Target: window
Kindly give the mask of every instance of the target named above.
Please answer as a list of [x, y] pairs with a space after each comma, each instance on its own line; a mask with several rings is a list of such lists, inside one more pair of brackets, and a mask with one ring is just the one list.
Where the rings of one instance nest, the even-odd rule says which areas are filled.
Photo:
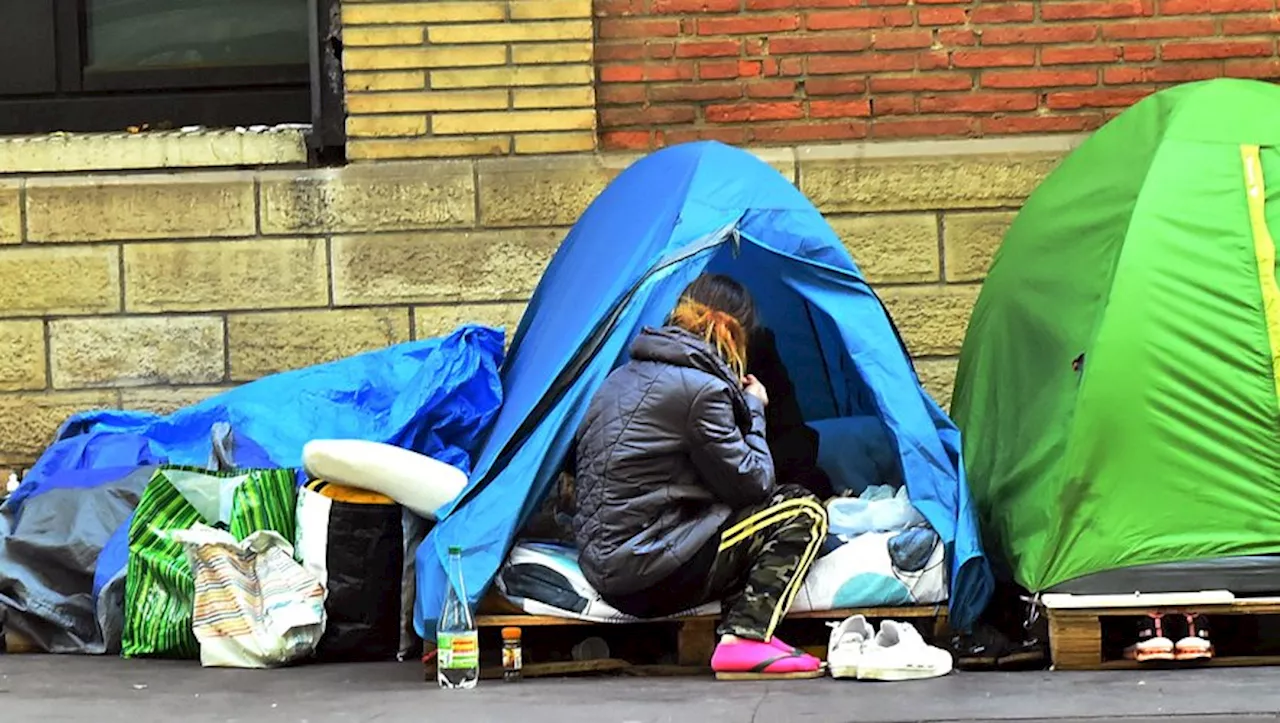
[[227, 126], [315, 122], [318, 93], [337, 90], [319, 79], [333, 75], [319, 70], [316, 63], [337, 62], [337, 51], [318, 40], [336, 29], [336, 0], [9, 0], [0, 4], [0, 123], [0, 133], [33, 133], [55, 131], [106, 131], [137, 127]]

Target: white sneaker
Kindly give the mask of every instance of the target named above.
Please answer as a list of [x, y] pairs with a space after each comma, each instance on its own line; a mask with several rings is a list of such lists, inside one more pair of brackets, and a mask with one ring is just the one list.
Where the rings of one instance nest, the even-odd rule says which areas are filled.
[[829, 640], [827, 659], [829, 669], [833, 678], [857, 678], [863, 646], [875, 636], [875, 631], [862, 615], [856, 615], [846, 619], [841, 623], [828, 623], [832, 630]]
[[908, 623], [889, 621], [883, 621], [879, 633], [863, 647], [857, 671], [857, 678], [863, 680], [897, 681], [933, 678], [947, 675], [953, 668], [953, 659], [947, 651], [927, 645], [915, 627]]

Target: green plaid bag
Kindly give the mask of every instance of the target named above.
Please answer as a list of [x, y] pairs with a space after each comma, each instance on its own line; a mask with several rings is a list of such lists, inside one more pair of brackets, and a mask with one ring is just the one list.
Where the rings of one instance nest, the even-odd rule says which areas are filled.
[[185, 467], [167, 467], [158, 469], [143, 494], [129, 529], [122, 650], [124, 657], [148, 656], [193, 659], [199, 656], [199, 646], [192, 629], [194, 577], [183, 546], [168, 535], [171, 531], [188, 529], [198, 522], [213, 526], [225, 526], [238, 541], [259, 530], [275, 530], [287, 540], [295, 539], [296, 481], [292, 470], [248, 470], [221, 472]]

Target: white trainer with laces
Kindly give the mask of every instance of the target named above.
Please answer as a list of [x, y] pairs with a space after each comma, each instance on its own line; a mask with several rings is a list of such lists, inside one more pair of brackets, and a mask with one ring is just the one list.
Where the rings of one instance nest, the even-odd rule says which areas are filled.
[[829, 640], [827, 660], [829, 669], [833, 678], [857, 678], [862, 652], [864, 645], [876, 635], [875, 631], [863, 615], [855, 615], [838, 624], [828, 623], [832, 630]]
[[915, 627], [906, 622], [884, 621], [881, 625], [879, 633], [863, 646], [856, 676], [861, 680], [898, 681], [934, 678], [947, 675], [953, 668], [953, 659], [947, 651], [927, 645]]

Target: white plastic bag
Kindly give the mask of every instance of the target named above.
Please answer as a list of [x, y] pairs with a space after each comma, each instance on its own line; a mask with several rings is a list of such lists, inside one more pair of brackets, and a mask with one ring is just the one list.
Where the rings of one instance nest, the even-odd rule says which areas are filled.
[[227, 532], [200, 524], [170, 534], [184, 546], [195, 578], [193, 631], [201, 647], [201, 665], [209, 667], [269, 668], [311, 657], [321, 638], [325, 627], [324, 588], [316, 576], [293, 559], [293, 547], [278, 533], [267, 530], [256, 532], [239, 543]]

